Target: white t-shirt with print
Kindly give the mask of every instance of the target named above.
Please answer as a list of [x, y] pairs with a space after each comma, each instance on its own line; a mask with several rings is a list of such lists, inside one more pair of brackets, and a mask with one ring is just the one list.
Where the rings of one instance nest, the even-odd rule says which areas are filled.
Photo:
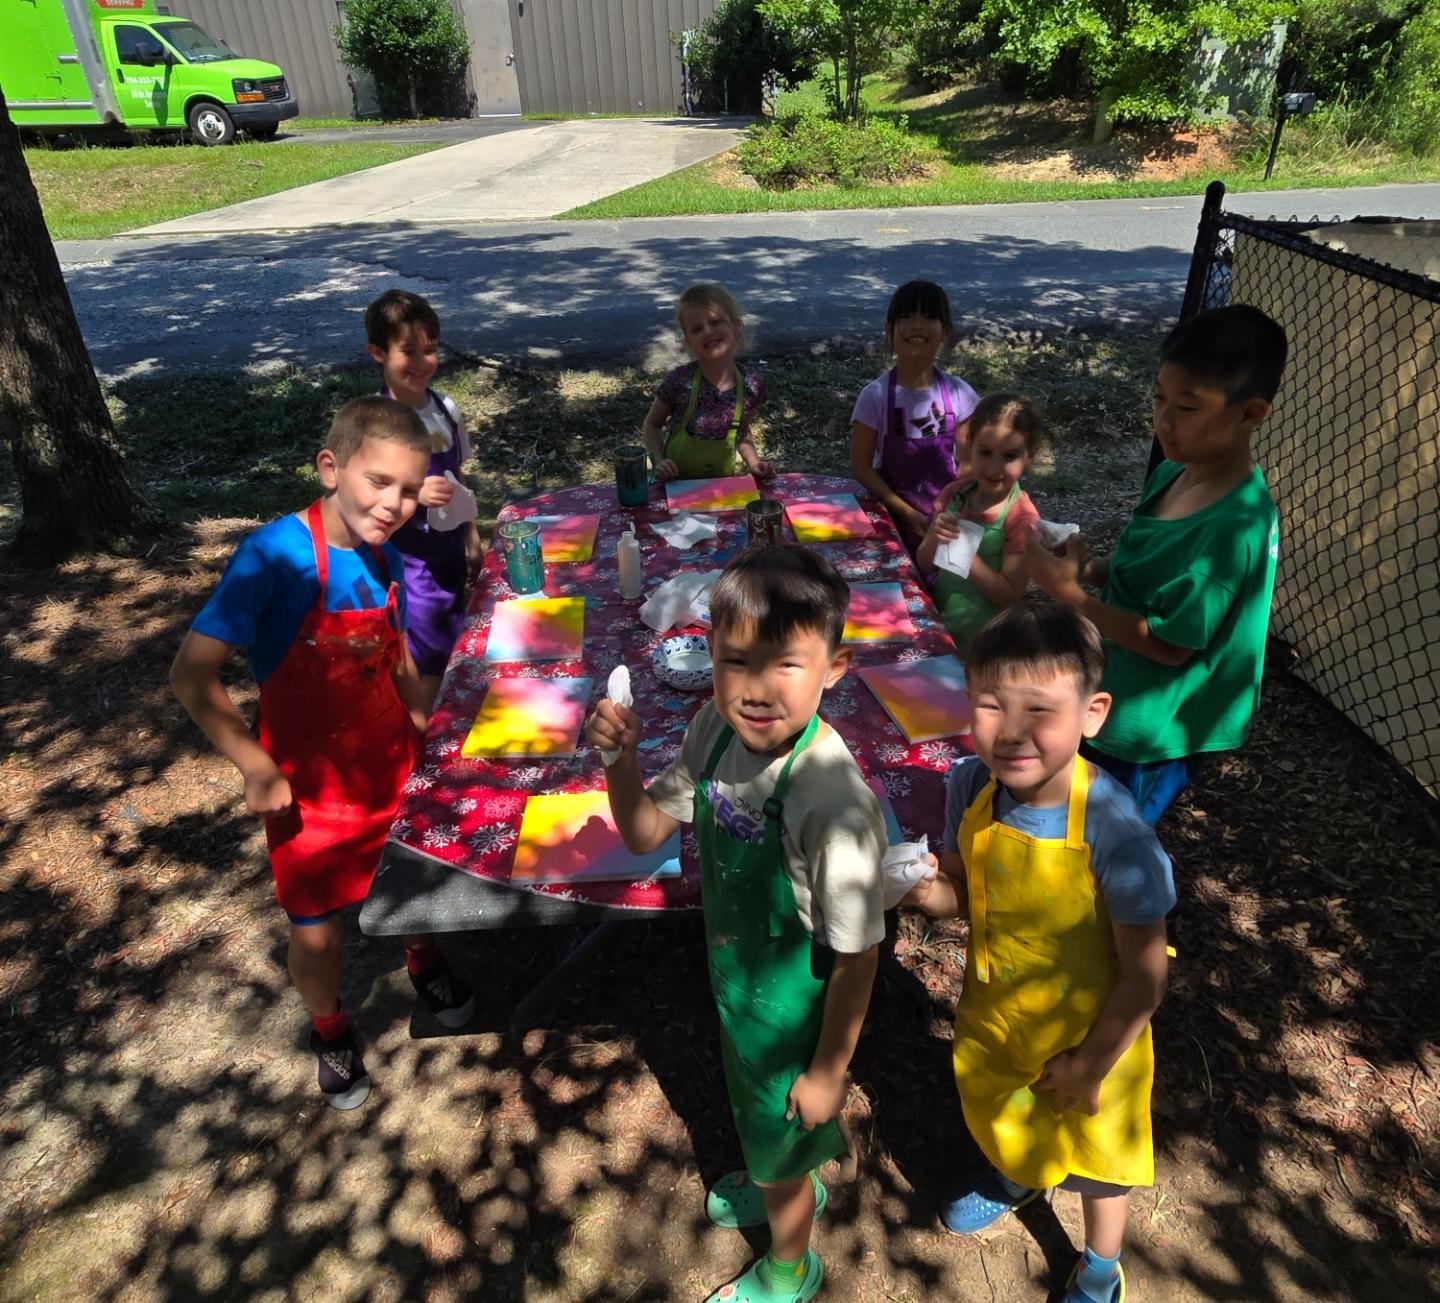
[[[813, 740], [794, 758], [784, 800], [782, 850], [802, 924], [819, 943], [839, 953], [860, 953], [884, 938], [881, 863], [887, 846], [886, 828], [879, 803], [841, 737], [822, 721]], [[713, 772], [709, 796], [718, 821], [738, 840], [760, 843], [764, 832], [763, 804], [772, 794], [787, 758], [751, 753], [736, 736], [732, 738]], [[690, 724], [677, 759], [647, 789], [661, 811], [680, 822], [693, 822], [695, 787], [724, 724], [712, 700], [703, 707]]]
[[[428, 396], [425, 405], [417, 410], [417, 414], [425, 425], [433, 440], [437, 438], [440, 451], [448, 451], [453, 443], [452, 431], [459, 431], [459, 460], [462, 465], [469, 459], [471, 450], [463, 420], [457, 405], [448, 396], [438, 395], [433, 393]], [[447, 412], [454, 424], [445, 418]], [[440, 409], [443, 402], [444, 412]]]

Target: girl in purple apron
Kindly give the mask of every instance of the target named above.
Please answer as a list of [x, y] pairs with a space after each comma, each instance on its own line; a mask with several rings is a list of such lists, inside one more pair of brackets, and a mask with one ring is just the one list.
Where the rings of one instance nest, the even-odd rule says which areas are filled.
[[941, 370], [935, 362], [954, 331], [945, 290], [929, 281], [910, 281], [893, 294], [886, 314], [886, 337], [895, 362], [890, 370], [864, 388], [852, 412], [850, 465], [853, 477], [888, 508], [912, 552], [923, 538], [940, 492], [957, 478], [958, 458], [978, 396], [966, 382]]

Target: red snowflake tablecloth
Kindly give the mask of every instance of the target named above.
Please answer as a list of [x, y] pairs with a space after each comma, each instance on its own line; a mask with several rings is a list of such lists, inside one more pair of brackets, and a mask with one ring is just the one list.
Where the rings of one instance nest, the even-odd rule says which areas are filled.
[[[529, 793], [594, 790], [605, 785], [600, 757], [582, 738], [578, 754], [564, 759], [492, 760], [463, 758], [461, 747], [493, 676], [592, 677], [591, 705], [602, 694], [610, 671], [623, 660], [631, 668], [636, 709], [646, 723], [640, 754], [642, 773], [656, 774], [677, 756], [687, 723], [709, 694], [678, 692], [657, 681], [651, 670], [651, 652], [662, 638], [638, 619], [639, 601], [623, 601], [617, 591], [616, 543], [625, 528], [636, 525], [647, 589], [683, 570], [710, 570], [745, 543], [744, 511], [718, 515], [718, 538], [682, 552], [656, 535], [649, 525], [668, 516], [663, 487], [654, 486], [646, 508], [621, 511], [612, 485], [568, 488], [505, 507], [499, 519], [598, 512], [600, 522], [591, 562], [546, 565], [545, 595], [586, 598], [582, 661], [487, 665], [484, 655], [494, 604], [511, 596], [498, 547], [491, 548], [446, 673], [421, 753], [390, 836], [410, 850], [506, 887], [523, 809]], [[820, 714], [845, 740], [867, 778], [882, 783], [906, 837], [930, 836], [935, 847], [943, 828], [943, 776], [951, 761], [969, 750], [968, 736], [910, 745], [853, 670], [823, 697]], [[899, 581], [917, 634], [913, 641], [855, 645], [856, 667], [953, 652], [951, 642], [886, 509], [848, 478], [784, 474], [764, 486], [764, 496], [787, 500], [855, 492], [875, 528], [876, 537], [815, 545], [852, 582]], [[514, 887], [618, 908], [693, 908], [699, 904], [698, 858], [692, 831], [682, 836], [682, 875], [658, 881], [593, 883], [570, 887]]]

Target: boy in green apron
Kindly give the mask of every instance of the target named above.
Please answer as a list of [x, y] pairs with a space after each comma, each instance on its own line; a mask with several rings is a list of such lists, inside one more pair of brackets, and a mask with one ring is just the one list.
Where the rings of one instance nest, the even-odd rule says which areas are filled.
[[[1288, 344], [1283, 328], [1254, 306], [1233, 305], [1200, 314], [1176, 327], [1163, 343], [1153, 398], [1153, 432], [1163, 458], [1153, 467], [1134, 511], [1109, 559], [1091, 559], [1083, 539], [1072, 538], [1061, 558], [1029, 543], [1025, 555], [1031, 578], [1055, 598], [1089, 618], [1106, 638], [1109, 659], [1104, 685], [1116, 705], [1087, 753], [1131, 791], [1152, 827], [1188, 782], [1194, 757], [1242, 745], [1260, 693], [1267, 627], [1278, 552], [1278, 517], [1263, 474], [1251, 456], [1252, 435], [1271, 409], [1285, 365]], [[1099, 587], [1099, 597], [1087, 593], [1084, 583]]]
[[846, 1148], [835, 1120], [846, 1098], [846, 1075], [868, 1005], [884, 928], [880, 873], [887, 839], [879, 804], [841, 738], [817, 717], [821, 694], [846, 672], [852, 653], [841, 645], [849, 589], [834, 567], [814, 552], [794, 544], [746, 550], [726, 567], [710, 598], [714, 697], [692, 720], [677, 760], [645, 789], [635, 760], [642, 722], [634, 711], [602, 700], [586, 727], [592, 745], [620, 756], [605, 772], [611, 807], [624, 842], [637, 854], [658, 848], [682, 822], [694, 822], [700, 850], [702, 895], [712, 989], [720, 1017], [722, 1062], [747, 1169], [722, 1178], [706, 1201], [709, 1217], [723, 1226], [770, 1224], [770, 1251], [709, 1298], [724, 1303], [762, 1303], [815, 1297], [824, 1269], [809, 1245], [811, 1227], [825, 1200], [816, 1169]]
[[967, 661], [975, 755], [955, 764], [946, 779], [946, 838], [938, 875], [912, 889], [905, 901], [935, 918], [966, 916], [971, 924], [965, 978], [956, 1013], [952, 1063], [967, 1128], [990, 1164], [943, 1206], [941, 1220], [955, 1234], [975, 1233], [1054, 1186], [1082, 1195], [1086, 1249], [1068, 1284], [1063, 1303], [1124, 1303], [1125, 1285], [1120, 1260], [1130, 1187], [1154, 1182], [1149, 1100], [1154, 1072], [1150, 1020], [1163, 995], [1168, 969], [1164, 918], [1175, 902], [1170, 862], [1126, 790], [1078, 754], [1081, 741], [1101, 728], [1111, 701], [1099, 688], [1106, 655], [1091, 623], [1057, 604], [1019, 604], [988, 622], [973, 641]]

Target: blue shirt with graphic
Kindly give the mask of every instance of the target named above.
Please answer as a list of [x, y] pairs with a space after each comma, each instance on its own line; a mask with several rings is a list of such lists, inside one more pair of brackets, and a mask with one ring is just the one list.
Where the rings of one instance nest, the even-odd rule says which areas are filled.
[[[1161, 921], [1176, 904], [1171, 862], [1154, 833], [1144, 821], [1130, 793], [1103, 770], [1096, 770], [1088, 787], [1084, 839], [1090, 849], [1091, 866], [1112, 921], [1132, 926]], [[945, 848], [955, 848], [964, 812], [979, 796], [991, 775], [985, 764], [972, 755], [953, 764], [946, 778]], [[1066, 832], [1068, 806], [1036, 807], [1018, 804], [1003, 784], [997, 784], [994, 813], [998, 822], [1037, 839], [1064, 839]]]
[[[239, 544], [213, 594], [191, 624], [194, 631], [246, 649], [255, 681], [262, 685], [278, 667], [297, 636], [307, 612], [315, 606], [318, 590], [318, 574], [308, 525], [292, 514], [257, 529]], [[368, 549], [358, 551], [329, 546], [325, 609], [332, 611], [383, 608], [388, 596], [388, 583], [373, 552]], [[402, 557], [388, 542], [381, 548], [390, 577], [399, 585], [398, 604], [401, 632], [405, 626], [405, 598]]]

